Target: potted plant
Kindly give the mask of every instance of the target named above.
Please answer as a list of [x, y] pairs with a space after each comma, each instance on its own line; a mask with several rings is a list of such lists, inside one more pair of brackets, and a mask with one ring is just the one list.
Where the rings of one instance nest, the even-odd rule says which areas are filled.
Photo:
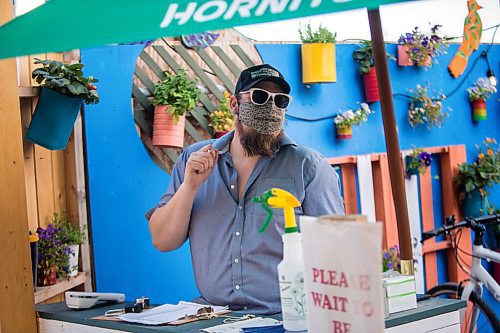
[[342, 140], [348, 140], [352, 139], [352, 126], [358, 126], [363, 122], [367, 121], [367, 116], [373, 113], [373, 112], [366, 103], [361, 103], [360, 108], [356, 110], [351, 109], [343, 112], [338, 115], [334, 118], [334, 122], [336, 129], [336, 135], [337, 139]]
[[190, 78], [185, 70], [181, 70], [176, 75], [165, 71], [166, 77], [155, 85], [153, 94], [154, 96], [153, 103], [155, 106], [153, 130], [153, 145], [159, 146], [176, 147], [182, 148], [184, 143], [185, 114], [195, 108], [200, 97], [201, 92]]
[[233, 130], [234, 128], [234, 116], [232, 112], [229, 107], [229, 103], [230, 93], [226, 91], [224, 93], [224, 97], [221, 101], [220, 106], [220, 110], [214, 110], [210, 115], [209, 125], [214, 131], [216, 139]]
[[417, 85], [415, 89], [410, 89], [410, 93], [413, 94], [408, 113], [408, 121], [412, 127], [416, 127], [420, 125], [426, 124], [429, 129], [435, 126], [440, 127], [443, 125], [445, 120], [448, 115], [448, 112], [443, 111], [442, 101], [447, 97], [441, 93], [436, 94], [436, 96], [432, 98], [428, 96], [429, 87]]
[[39, 64], [43, 66], [32, 71], [32, 76], [42, 88], [26, 137], [30, 141], [49, 149], [56, 150], [65, 149], [78, 113], [83, 102], [86, 104], [95, 104], [99, 102], [99, 97], [97, 91], [97, 87], [93, 84], [99, 80], [89, 76], [88, 78], [83, 76], [83, 64], [77, 63], [68, 65], [58, 61], [50, 60], [41, 60], [35, 58], [35, 64]]
[[478, 155], [473, 163], [463, 163], [459, 165], [459, 170], [454, 179], [457, 189], [458, 198], [459, 202], [462, 206], [463, 217], [471, 216], [475, 217], [483, 215], [487, 212], [488, 206], [488, 188], [500, 183], [500, 149], [495, 139], [487, 138], [484, 142], [484, 146], [477, 146], [478, 151]]
[[431, 28], [431, 34], [427, 35], [421, 32], [418, 27], [415, 27], [413, 31], [400, 36], [398, 43], [398, 64], [401, 66], [412, 66], [415, 64], [418, 66], [432, 66], [432, 59], [439, 55], [446, 53], [447, 46], [444, 38], [438, 35], [438, 31], [441, 26], [440, 25], [436, 25]]
[[301, 48], [302, 64], [302, 80], [304, 84], [331, 82], [336, 82], [335, 48], [336, 37], [336, 33], [332, 33], [326, 28], [320, 25], [318, 29], [313, 32], [310, 24], [306, 24], [303, 32], [299, 27], [299, 35], [302, 42]]
[[372, 102], [379, 101], [379, 94], [377, 78], [373, 60], [372, 46], [370, 41], [364, 40], [361, 44], [359, 48], [353, 52], [353, 59], [359, 63], [359, 72], [362, 76], [364, 85], [365, 97], [367, 102]]
[[425, 152], [423, 148], [414, 148], [405, 158], [405, 172], [408, 179], [413, 175], [425, 174], [426, 170], [430, 166], [432, 159], [431, 154]]
[[73, 277], [78, 275], [78, 269], [79, 249], [80, 245], [84, 243], [85, 238], [85, 234], [83, 230], [74, 226], [67, 220], [64, 212], [60, 217], [58, 213], [53, 213], [52, 224], [59, 230], [63, 240], [64, 240], [66, 245], [69, 249], [68, 258], [68, 262], [63, 268], [66, 272], [68, 276]]
[[40, 227], [36, 230], [39, 237], [38, 246], [38, 277], [37, 286], [43, 286], [54, 285], [57, 281], [57, 276], [62, 277], [64, 274], [63, 267], [67, 265], [69, 253], [69, 249], [66, 243], [60, 228], [56, 228], [51, 222], [45, 229]]
[[393, 270], [399, 272], [400, 272], [401, 268], [401, 264], [399, 248], [397, 245], [395, 245], [386, 250], [383, 250], [382, 255], [382, 260], [383, 272], [390, 271], [388, 270]]
[[491, 84], [489, 80], [485, 78], [479, 78], [474, 84], [473, 86], [467, 89], [469, 95], [469, 99], [471, 103], [473, 112], [473, 120], [476, 121], [487, 120], [486, 100], [493, 94], [497, 91], [495, 86]]

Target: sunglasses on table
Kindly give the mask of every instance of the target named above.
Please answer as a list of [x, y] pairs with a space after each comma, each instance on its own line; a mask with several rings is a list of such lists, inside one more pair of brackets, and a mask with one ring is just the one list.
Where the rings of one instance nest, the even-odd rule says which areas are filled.
[[283, 93], [273, 93], [263, 89], [257, 88], [252, 88], [247, 90], [239, 93], [242, 94], [249, 93], [250, 95], [251, 102], [257, 105], [263, 105], [267, 103], [272, 96], [273, 102], [275, 107], [282, 109], [284, 109], [288, 107], [292, 99], [290, 95]]

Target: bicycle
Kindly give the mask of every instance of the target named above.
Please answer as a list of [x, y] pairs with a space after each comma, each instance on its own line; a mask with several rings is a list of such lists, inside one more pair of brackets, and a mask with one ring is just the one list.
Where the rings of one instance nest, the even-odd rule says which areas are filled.
[[[497, 225], [500, 221], [500, 215], [496, 214], [475, 218], [465, 218], [463, 222], [456, 223], [454, 216], [447, 217], [445, 225], [439, 228], [429, 231], [423, 233], [421, 242], [440, 235], [446, 235], [450, 237], [452, 248], [456, 259], [461, 269], [469, 275], [469, 279], [458, 283], [448, 282], [435, 286], [426, 293], [434, 297], [443, 295], [472, 302], [472, 308], [470, 319], [465, 318], [466, 310], [461, 310], [461, 322], [465, 321], [465, 328], [469, 327], [468, 332], [472, 333], [477, 325], [477, 321], [480, 311], [484, 314], [495, 333], [500, 333], [500, 323], [495, 313], [482, 297], [483, 289], [484, 284], [497, 301], [500, 301], [500, 289], [499, 285], [481, 264], [481, 260], [485, 259], [500, 263], [500, 254], [487, 248], [483, 247], [483, 238], [487, 224]], [[472, 254], [466, 252], [458, 247], [463, 228], [469, 228], [475, 232], [475, 236], [472, 249]], [[472, 265], [467, 268], [463, 266], [468, 266], [459, 255], [459, 251], [467, 255], [472, 256]], [[456, 233], [451, 232], [458, 229]]]

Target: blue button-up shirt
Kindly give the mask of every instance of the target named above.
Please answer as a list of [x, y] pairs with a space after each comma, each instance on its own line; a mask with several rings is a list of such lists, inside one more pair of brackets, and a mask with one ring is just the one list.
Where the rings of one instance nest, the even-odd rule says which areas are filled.
[[283, 210], [274, 209], [273, 222], [264, 233], [259, 233], [258, 229], [265, 220], [267, 215], [260, 204], [252, 202], [253, 196], [259, 196], [273, 187], [281, 188], [290, 192], [301, 202], [301, 207], [295, 209], [296, 214], [314, 216], [329, 214], [344, 214], [339, 188], [339, 179], [337, 173], [321, 155], [312, 149], [297, 144], [284, 133], [278, 149], [272, 158], [261, 157], [256, 164], [247, 182], [242, 197], [238, 198], [238, 176], [229, 151], [229, 145], [235, 133], [231, 132], [219, 139], [195, 143], [184, 151], [175, 164], [167, 193], [161, 198], [158, 205], [145, 215], [148, 219], [156, 208], [166, 204], [173, 196], [183, 181], [186, 163], [191, 153], [210, 143], [220, 151], [219, 159], [210, 176], [199, 188], [194, 201], [188, 234], [196, 283], [203, 300], [213, 305], [226, 305], [235, 310], [245, 309], [250, 313], [270, 314], [281, 312], [277, 267], [283, 256], [283, 245], [281, 236], [284, 232]]

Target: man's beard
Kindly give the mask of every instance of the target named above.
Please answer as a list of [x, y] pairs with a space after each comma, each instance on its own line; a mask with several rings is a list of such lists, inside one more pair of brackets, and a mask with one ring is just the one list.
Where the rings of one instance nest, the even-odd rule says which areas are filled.
[[268, 157], [272, 157], [274, 153], [277, 149], [283, 132], [282, 131], [277, 134], [269, 134], [271, 135], [262, 134], [249, 127], [244, 128], [240, 120], [236, 118], [236, 123], [237, 129], [239, 134], [240, 142], [247, 156], [255, 156], [260, 155]]

